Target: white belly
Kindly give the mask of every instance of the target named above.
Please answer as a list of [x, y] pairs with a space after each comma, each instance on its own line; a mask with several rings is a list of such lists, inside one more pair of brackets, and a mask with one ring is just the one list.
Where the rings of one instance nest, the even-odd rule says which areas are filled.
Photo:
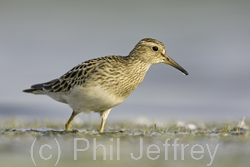
[[[124, 99], [122, 99], [118, 97], [111, 94], [104, 90], [99, 86], [92, 87], [88, 86], [88, 88], [83, 87], [79, 86], [75, 86], [70, 92], [70, 93], [58, 95], [56, 96], [62, 96], [59, 98], [64, 100], [57, 100], [60, 101], [64, 101], [76, 112], [81, 113], [79, 112], [84, 112], [89, 113], [90, 111], [101, 112], [105, 110], [109, 109], [121, 103]], [[58, 99], [58, 98], [50, 96], [56, 100]]]

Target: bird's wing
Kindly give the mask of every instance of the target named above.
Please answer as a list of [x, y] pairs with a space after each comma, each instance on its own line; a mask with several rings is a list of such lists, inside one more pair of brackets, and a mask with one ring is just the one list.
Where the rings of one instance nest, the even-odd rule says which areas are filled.
[[86, 79], [88, 79], [91, 75], [95, 73], [95, 72], [102, 63], [103, 65], [103, 60], [101, 59], [93, 59], [84, 62], [76, 66], [59, 78], [42, 84], [43, 88], [43, 91], [56, 92], [68, 92], [73, 86], [77, 85], [81, 85], [85, 83]]

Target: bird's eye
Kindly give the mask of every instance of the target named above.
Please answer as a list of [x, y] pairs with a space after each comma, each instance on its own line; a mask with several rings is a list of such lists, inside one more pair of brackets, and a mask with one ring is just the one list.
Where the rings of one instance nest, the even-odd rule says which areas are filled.
[[157, 46], [153, 46], [152, 48], [154, 51], [158, 51], [158, 47]]

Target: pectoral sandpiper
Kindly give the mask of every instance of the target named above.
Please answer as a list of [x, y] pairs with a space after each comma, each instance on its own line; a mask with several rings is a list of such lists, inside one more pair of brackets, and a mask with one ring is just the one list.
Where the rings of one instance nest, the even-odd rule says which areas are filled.
[[110, 110], [124, 101], [137, 87], [143, 80], [146, 73], [150, 66], [154, 64], [161, 63], [169, 64], [182, 72], [188, 76], [188, 72], [167, 55], [165, 46], [158, 40], [150, 38], [146, 38], [139, 41], [128, 56], [120, 56], [114, 55], [97, 58], [86, 61], [76, 66], [59, 78], [43, 83], [34, 85], [29, 89], [23, 90], [23, 92], [47, 95], [57, 101], [68, 104], [73, 110], [72, 114], [65, 125], [66, 130], [70, 130], [74, 117], [78, 114], [82, 112], [88, 113], [92, 111], [100, 113], [102, 117], [101, 125], [99, 131], [100, 133], [104, 131], [104, 126]]

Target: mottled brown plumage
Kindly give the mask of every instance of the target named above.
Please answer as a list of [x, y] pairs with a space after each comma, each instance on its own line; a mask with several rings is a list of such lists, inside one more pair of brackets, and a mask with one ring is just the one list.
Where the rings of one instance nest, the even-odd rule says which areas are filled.
[[59, 78], [48, 82], [31, 86], [31, 89], [23, 90], [26, 92], [36, 94], [45, 94], [56, 100], [70, 105], [73, 110], [72, 114], [65, 126], [67, 131], [69, 130], [74, 116], [81, 112], [85, 112], [87, 113], [91, 111], [98, 112], [102, 115], [102, 123], [100, 128], [100, 132], [103, 132], [105, 121], [111, 109], [125, 100], [137, 87], [143, 80], [146, 73], [151, 65], [163, 62], [163, 63], [168, 64], [178, 69], [188, 76], [187, 70], [185, 70], [166, 54], [166, 50], [164, 46], [160, 41], [150, 38], [145, 38], [138, 42], [134, 48], [129, 54], [128, 56], [106, 56], [86, 61], [73, 68]]

